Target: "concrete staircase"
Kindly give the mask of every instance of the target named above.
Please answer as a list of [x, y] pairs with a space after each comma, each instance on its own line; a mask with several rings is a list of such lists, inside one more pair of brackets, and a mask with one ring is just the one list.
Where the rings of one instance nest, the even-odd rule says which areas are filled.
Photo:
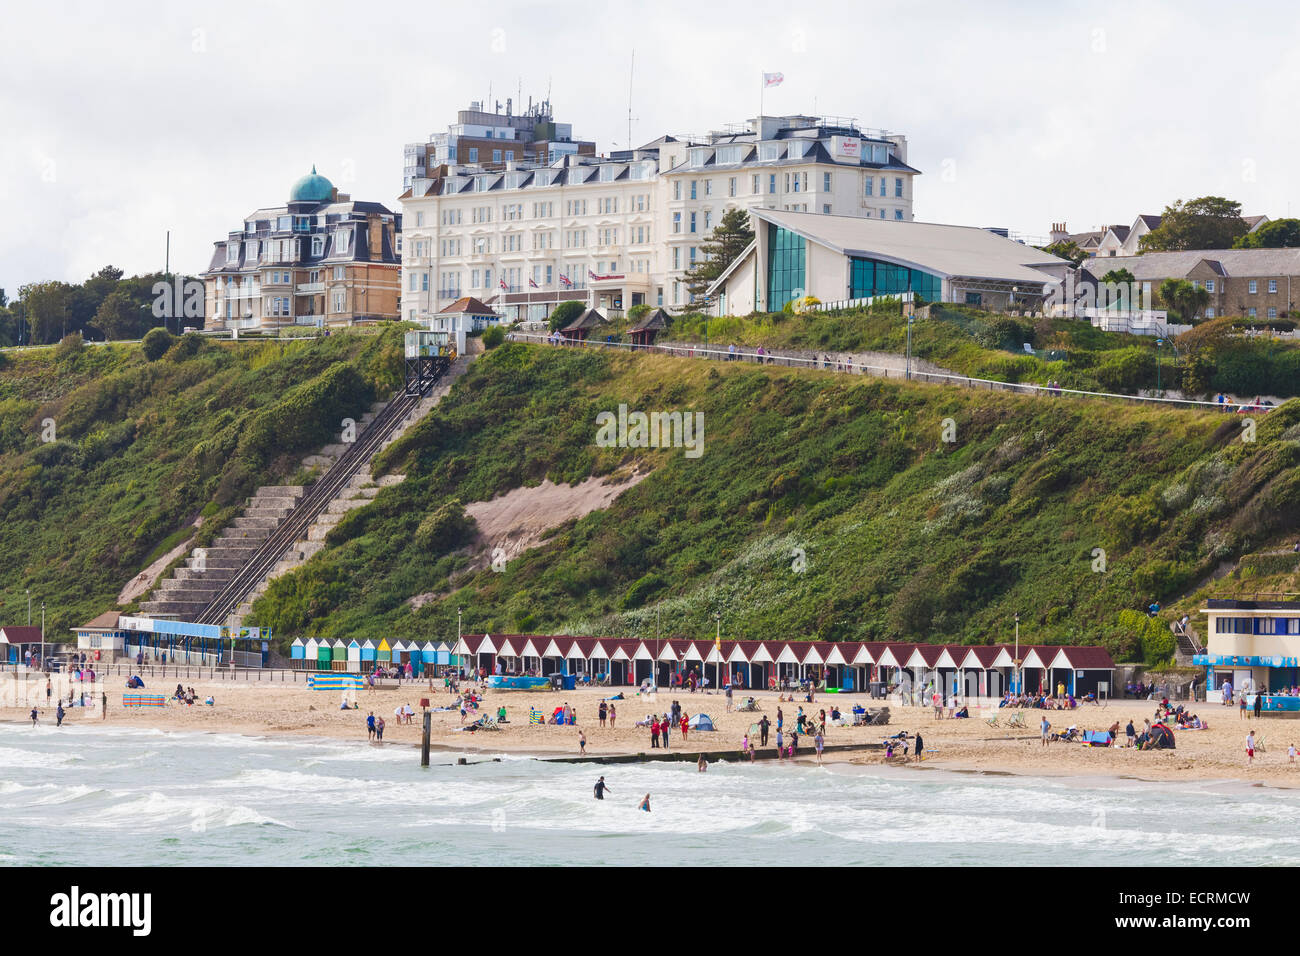
[[[404, 475], [389, 474], [376, 479], [371, 472], [371, 461], [368, 460], [308, 528], [305, 537], [295, 542], [273, 567], [269, 573], [258, 582], [235, 611], [233, 626], [241, 626], [244, 619], [250, 612], [253, 602], [264, 593], [273, 579], [299, 567], [323, 548], [327, 534], [352, 510], [366, 505], [385, 487], [396, 485], [405, 479]], [[450, 390], [455, 381], [465, 372], [473, 355], [458, 358], [444, 377], [428, 395], [421, 399], [382, 444], [376, 454], [389, 446], [433, 409]], [[332, 449], [346, 446], [330, 446], [321, 450], [320, 455], [332, 454]], [[358, 421], [358, 432], [364, 426]], [[314, 461], [308, 458], [304, 465]]]
[[1197, 638], [1196, 631], [1189, 625], [1185, 634], [1174, 627], [1173, 629], [1176, 641], [1175, 658], [1175, 663], [1181, 666], [1192, 666], [1192, 659], [1194, 655], [1204, 652]]
[[304, 486], [265, 486], [257, 489], [242, 513], [205, 549], [196, 549], [186, 560], [185, 565], [175, 569], [173, 576], [163, 581], [140, 607], [142, 616], [192, 621], [208, 604], [293, 508], [304, 493]]

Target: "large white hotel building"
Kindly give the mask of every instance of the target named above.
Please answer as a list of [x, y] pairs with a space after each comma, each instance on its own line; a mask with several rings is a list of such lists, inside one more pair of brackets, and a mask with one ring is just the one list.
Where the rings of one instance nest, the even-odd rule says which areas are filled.
[[[407, 146], [407, 190], [403, 195], [402, 318], [423, 321], [464, 295], [481, 299], [509, 320], [545, 318], [557, 303], [575, 298], [614, 316], [639, 303], [681, 310], [692, 301], [683, 277], [702, 256], [702, 245], [728, 209], [752, 207], [911, 222], [915, 169], [907, 164], [907, 138], [832, 117], [766, 116], [702, 137], [662, 137], [638, 149], [595, 156], [569, 146], [556, 135], [571, 128], [554, 124], [548, 111], [535, 117], [537, 134], [521, 129], [520, 118], [477, 111], [450, 132], [492, 147], [473, 147], [479, 162], [451, 162], [468, 151], [451, 149], [444, 134], [426, 155]], [[542, 141], [543, 148], [522, 148], [525, 142]]]

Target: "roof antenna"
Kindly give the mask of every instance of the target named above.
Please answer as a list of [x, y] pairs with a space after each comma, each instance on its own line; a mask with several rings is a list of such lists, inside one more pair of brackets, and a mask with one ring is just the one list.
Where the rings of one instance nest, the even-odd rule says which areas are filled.
[[633, 48], [631, 55], [631, 61], [629, 77], [628, 121], [628, 134], [627, 147], [629, 152], [633, 150], [632, 129], [633, 120], [632, 111], [633, 80], [634, 76], [635, 52]]

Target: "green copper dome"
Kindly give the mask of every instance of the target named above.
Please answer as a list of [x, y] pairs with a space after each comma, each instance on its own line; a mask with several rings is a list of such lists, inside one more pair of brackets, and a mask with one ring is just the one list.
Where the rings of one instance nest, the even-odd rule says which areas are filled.
[[311, 202], [327, 202], [331, 200], [334, 192], [333, 184], [325, 177], [317, 174], [314, 164], [311, 173], [300, 178], [292, 185], [289, 201], [294, 202], [300, 201]]

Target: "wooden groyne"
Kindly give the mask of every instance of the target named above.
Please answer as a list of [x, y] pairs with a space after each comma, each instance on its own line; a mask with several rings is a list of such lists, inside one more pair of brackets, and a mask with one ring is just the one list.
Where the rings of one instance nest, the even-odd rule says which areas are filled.
[[[708, 762], [745, 762], [748, 758], [740, 749], [735, 748], [724, 750], [657, 750], [627, 754], [597, 754], [545, 757], [539, 759], [550, 762], [600, 764], [618, 764], [652, 762], [697, 762], [702, 754]], [[886, 748], [883, 743], [858, 743], [852, 744], [824, 745], [822, 754], [881, 752]], [[776, 747], [759, 748], [755, 747], [754, 760], [779, 760]], [[816, 756], [816, 748], [811, 746], [800, 746], [794, 759]]]

